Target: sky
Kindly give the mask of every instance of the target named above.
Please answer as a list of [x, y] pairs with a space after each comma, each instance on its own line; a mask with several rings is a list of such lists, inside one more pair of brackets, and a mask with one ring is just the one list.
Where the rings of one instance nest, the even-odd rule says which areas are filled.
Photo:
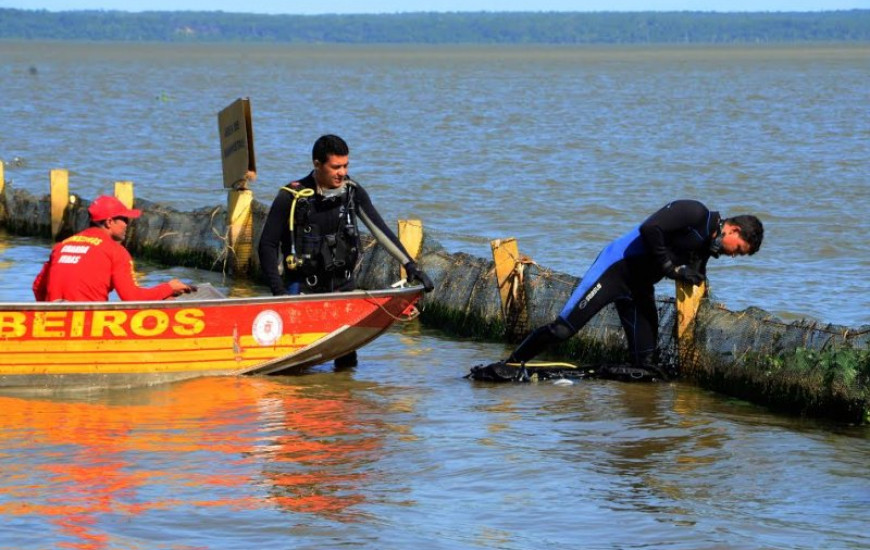
[[133, 12], [146, 11], [215, 11], [272, 14], [298, 14], [307, 15], [331, 13], [390, 13], [413, 12], [539, 11], [688, 11], [748, 12], [811, 11], [861, 9], [870, 9], [870, 0], [432, 0], [425, 2], [393, 0], [249, 0], [242, 2], [235, 0], [0, 0], [0, 8], [59, 11], [84, 10], [117, 10]]

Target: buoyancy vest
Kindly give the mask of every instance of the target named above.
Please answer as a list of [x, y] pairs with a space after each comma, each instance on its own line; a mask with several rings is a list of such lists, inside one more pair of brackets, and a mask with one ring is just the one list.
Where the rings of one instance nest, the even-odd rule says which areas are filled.
[[[340, 207], [328, 209], [320, 215], [314, 211], [316, 197], [310, 194], [306, 196], [287, 187], [281, 188], [294, 195], [294, 201], [288, 221], [293, 249], [285, 259], [285, 264], [292, 278], [302, 279], [312, 288], [324, 288], [329, 291], [334, 283], [350, 279], [357, 263], [361, 247], [357, 220], [356, 205], [354, 198], [356, 183], [348, 178], [344, 192], [336, 199], [341, 201]], [[338, 224], [323, 224], [323, 216], [337, 214]]]

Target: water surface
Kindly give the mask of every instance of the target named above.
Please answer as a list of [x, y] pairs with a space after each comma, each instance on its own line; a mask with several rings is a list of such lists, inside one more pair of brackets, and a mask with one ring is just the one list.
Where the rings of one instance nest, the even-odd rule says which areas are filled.
[[[12, 186], [46, 193], [50, 168], [70, 169], [72, 190], [87, 198], [109, 191], [116, 180], [134, 180], [137, 195], [185, 210], [224, 203], [216, 113], [239, 96], [252, 100], [259, 178], [253, 190], [268, 203], [279, 185], [308, 173], [311, 143], [322, 133], [336, 132], [351, 142], [353, 175], [369, 189], [386, 219], [417, 217], [449, 249], [487, 257], [490, 239], [518, 236], [521, 250], [546, 266], [580, 276], [601, 247], [670, 199], [691, 196], [727, 213], [756, 212], [767, 224], [766, 242], [757, 257], [714, 261], [709, 268], [714, 296], [732, 310], [756, 305], [787, 319], [806, 317], [855, 327], [868, 323], [867, 234], [870, 92], [866, 46], [749, 48], [519, 48], [5, 43], [0, 46], [3, 131], [0, 148]], [[0, 549], [31, 549], [468, 548], [733, 549], [868, 548], [870, 433], [865, 429], [784, 416], [682, 383], [639, 385], [616, 383], [488, 385], [462, 379], [469, 366], [506, 355], [508, 346], [453, 339], [413, 322], [399, 326], [362, 350], [358, 368], [335, 373], [327, 364], [301, 377], [211, 378], [129, 391], [43, 396], [0, 394]], [[39, 239], [0, 235], [0, 301], [24, 300], [50, 245]], [[267, 292], [262, 287], [199, 271], [139, 264], [143, 285], [174, 276], [211, 283], [236, 296]]]
[[488, 257], [490, 238], [518, 237], [521, 251], [544, 266], [581, 276], [603, 246], [673, 198], [697, 198], [725, 214], [756, 213], [767, 225], [765, 244], [757, 257], [718, 261], [710, 266], [713, 295], [731, 309], [759, 306], [789, 320], [804, 318], [853, 326], [867, 324], [870, 301], [866, 273], [870, 263], [865, 212], [870, 208], [866, 168], [870, 163], [870, 79], [868, 46], [610, 48], [592, 47], [484, 47], [84, 44], [11, 42], [0, 48], [5, 74], [0, 80], [5, 128], [0, 155], [7, 163], [7, 180], [36, 192], [46, 190], [50, 168], [70, 169], [72, 190], [87, 198], [112, 190], [114, 180], [134, 180], [137, 196], [167, 202], [182, 210], [224, 203], [216, 114], [238, 97], [251, 97], [259, 178], [254, 187], [256, 199], [269, 203], [280, 186], [309, 172], [311, 144], [327, 131], [346, 137], [352, 149], [351, 173], [371, 191], [385, 219], [416, 218], [450, 249]]

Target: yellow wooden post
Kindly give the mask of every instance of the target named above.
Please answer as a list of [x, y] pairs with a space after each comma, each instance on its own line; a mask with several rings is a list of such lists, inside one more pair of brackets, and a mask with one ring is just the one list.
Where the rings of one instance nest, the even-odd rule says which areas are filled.
[[0, 160], [0, 194], [1, 196], [4, 192], [5, 188], [5, 176], [4, 172], [5, 170], [5, 166], [1, 158]]
[[515, 238], [492, 240], [490, 244], [495, 265], [497, 286], [500, 294], [502, 311], [505, 321], [508, 317], [508, 308], [512, 298], [512, 294], [516, 291], [512, 284], [513, 277], [519, 258], [518, 244]]
[[234, 267], [237, 272], [246, 272], [252, 255], [253, 231], [253, 224], [251, 207], [253, 202], [253, 192], [247, 189], [233, 189], [228, 192], [228, 218], [227, 223], [229, 228], [228, 237], [228, 245], [233, 252], [234, 258]]
[[501, 306], [505, 328], [505, 334], [509, 341], [516, 341], [523, 337], [528, 327], [528, 316], [523, 281], [525, 264], [530, 262], [527, 258], [520, 256], [517, 242], [515, 238], [497, 239], [490, 242], [495, 265], [496, 279], [501, 301]]
[[[409, 254], [412, 260], [416, 261], [422, 248], [423, 233], [423, 229], [421, 220], [398, 220], [398, 238]], [[408, 277], [404, 267], [400, 267], [400, 272], [403, 279]]]
[[524, 265], [530, 262], [527, 258], [520, 256], [517, 242], [515, 238], [497, 239], [490, 242], [495, 266], [496, 280], [501, 301], [501, 306], [506, 333], [509, 340], [514, 341], [522, 338], [528, 327], [528, 315], [524, 287]]
[[114, 196], [118, 199], [129, 209], [133, 209], [134, 199], [134, 189], [132, 181], [116, 181], [114, 185]]
[[686, 368], [692, 366], [696, 355], [694, 349], [693, 333], [690, 328], [696, 316], [702, 300], [706, 294], [707, 288], [705, 283], [695, 286], [688, 282], [676, 281], [676, 309], [677, 321], [675, 326], [678, 355], [681, 367]]
[[63, 169], [51, 169], [50, 174], [51, 220], [51, 238], [56, 238], [61, 228], [65, 211], [70, 201], [69, 192], [69, 174], [67, 170]]

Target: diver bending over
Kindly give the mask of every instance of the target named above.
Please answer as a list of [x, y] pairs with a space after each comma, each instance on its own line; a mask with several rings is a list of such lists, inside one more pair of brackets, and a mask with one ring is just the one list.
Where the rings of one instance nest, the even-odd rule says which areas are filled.
[[665, 277], [698, 285], [705, 281], [707, 259], [723, 254], [731, 256], [751, 255], [759, 250], [763, 237], [763, 225], [756, 216], [744, 215], [723, 219], [718, 212], [711, 211], [702, 203], [692, 200], [676, 200], [666, 205], [633, 230], [608, 245], [589, 268], [555, 320], [534, 330], [509, 356], [507, 363], [525, 363], [544, 351], [549, 346], [567, 340], [579, 331], [597, 313], [609, 303], [615, 304], [626, 337], [633, 367], [667, 378], [657, 364], [658, 314], [655, 302], [654, 285]]

